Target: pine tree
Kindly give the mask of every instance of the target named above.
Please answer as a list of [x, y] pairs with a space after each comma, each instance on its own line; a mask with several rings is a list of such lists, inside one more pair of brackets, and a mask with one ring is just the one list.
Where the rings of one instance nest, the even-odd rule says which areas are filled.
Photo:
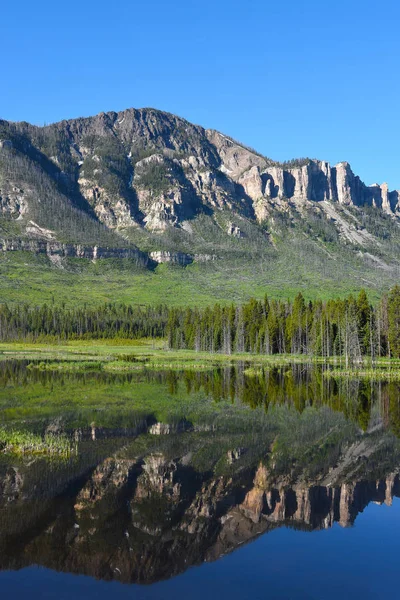
[[400, 357], [400, 287], [396, 284], [390, 291], [388, 298], [388, 339], [390, 347], [390, 353], [396, 357]]

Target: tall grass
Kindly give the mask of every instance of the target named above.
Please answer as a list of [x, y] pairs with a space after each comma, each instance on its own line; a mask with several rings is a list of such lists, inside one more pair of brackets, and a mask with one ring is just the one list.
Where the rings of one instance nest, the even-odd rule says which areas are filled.
[[53, 455], [70, 456], [76, 449], [71, 440], [66, 435], [62, 434], [58, 435], [47, 433], [43, 437], [34, 433], [27, 431], [23, 431], [11, 428], [0, 427], [0, 449], [3, 453], [20, 454], [40, 454]]

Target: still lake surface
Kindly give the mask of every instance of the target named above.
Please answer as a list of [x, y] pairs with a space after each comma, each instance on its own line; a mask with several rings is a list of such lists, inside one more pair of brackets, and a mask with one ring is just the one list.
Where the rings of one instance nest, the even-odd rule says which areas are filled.
[[15, 598], [142, 598], [261, 598], [308, 599], [399, 597], [398, 543], [400, 531], [400, 387], [399, 383], [329, 377], [322, 367], [296, 365], [257, 369], [245, 364], [196, 372], [144, 370], [123, 374], [48, 370], [30, 361], [0, 362], [0, 431], [12, 431], [15, 439], [51, 441], [51, 453], [10, 451], [0, 434], [0, 593]]

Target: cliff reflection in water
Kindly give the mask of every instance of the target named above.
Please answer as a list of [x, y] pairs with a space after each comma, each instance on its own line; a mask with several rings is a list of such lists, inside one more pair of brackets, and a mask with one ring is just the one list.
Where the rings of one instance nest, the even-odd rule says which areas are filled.
[[[64, 459], [0, 454], [0, 569], [17, 569], [30, 565], [40, 565], [62, 571], [127, 582], [150, 583], [179, 574], [192, 565], [213, 560], [282, 525], [309, 531], [331, 528], [335, 522], [348, 528], [370, 502], [390, 504], [400, 493], [400, 442], [395, 434], [399, 389], [395, 384], [325, 381], [320, 372], [294, 368], [251, 374], [237, 368], [200, 374], [143, 373], [121, 378], [89, 373], [81, 383], [90, 386], [92, 379], [111, 390], [122, 382], [130, 386], [140, 381], [165, 385], [171, 394], [184, 385], [188, 396], [200, 388], [218, 400], [233, 398], [233, 408], [212, 420], [181, 419], [170, 423], [155, 420], [153, 413], [126, 427], [101, 422], [101, 411], [97, 422], [89, 421], [83, 413], [60, 412], [40, 421], [41, 430], [70, 436], [77, 444], [77, 453]], [[8, 365], [7, 386], [30, 384], [41, 377], [44, 398], [55, 381], [46, 373], [26, 372], [25, 366]], [[257, 408], [253, 410], [236, 404], [238, 397]]]

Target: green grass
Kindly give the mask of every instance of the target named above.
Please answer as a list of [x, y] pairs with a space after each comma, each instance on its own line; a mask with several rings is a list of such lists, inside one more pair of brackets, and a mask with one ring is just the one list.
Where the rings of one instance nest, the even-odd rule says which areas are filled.
[[45, 362], [44, 361], [37, 363], [31, 363], [27, 366], [28, 370], [51, 371], [74, 372], [79, 372], [98, 371], [102, 369], [103, 363], [99, 361], [93, 360], [83, 360], [81, 361], [69, 360], [67, 361], [59, 362], [55, 361]]
[[324, 373], [324, 376], [337, 379], [339, 378], [343, 379], [356, 378], [368, 379], [369, 380], [400, 381], [400, 366], [398, 363], [388, 368], [384, 368], [378, 365], [377, 368], [373, 368], [343, 369], [333, 369]]
[[263, 366], [276, 366], [298, 364], [313, 364], [340, 365], [340, 367], [326, 372], [329, 377], [344, 374], [357, 376], [361, 374], [391, 373], [400, 372], [400, 359], [377, 358], [372, 367], [371, 362], [367, 357], [358, 368], [344, 369], [344, 358], [335, 356], [327, 358], [288, 354], [270, 355], [244, 353], [223, 354], [219, 353], [199, 352], [192, 350], [168, 350], [164, 339], [139, 339], [137, 340], [79, 340], [57, 343], [0, 343], [0, 359], [28, 359], [34, 361], [29, 368], [38, 370], [79, 371], [101, 370], [119, 372], [136, 371], [144, 369], [166, 369], [170, 370], [197, 369], [207, 369], [239, 363], [249, 363], [245, 374], [257, 376]]
[[73, 451], [74, 447], [70, 440], [64, 435], [45, 434], [43, 437], [29, 431], [23, 431], [12, 428], [0, 427], [0, 452], [8, 454], [37, 454], [54, 455], [69, 456]]
[[272, 297], [283, 299], [292, 298], [300, 291], [309, 299], [338, 297], [351, 293], [357, 294], [363, 286], [368, 290], [371, 300], [376, 300], [383, 290], [383, 286], [389, 288], [393, 281], [391, 276], [371, 271], [366, 274], [360, 259], [351, 255], [351, 259], [331, 260], [320, 250], [299, 253], [299, 248], [281, 243], [273, 254], [260, 252], [253, 257], [250, 253], [224, 254], [216, 261], [209, 263], [195, 263], [184, 268], [165, 264], [160, 265], [153, 271], [138, 268], [129, 260], [103, 259], [95, 263], [82, 259], [66, 259], [62, 269], [54, 265], [45, 257], [23, 252], [2, 253], [0, 257], [0, 302], [41, 304], [54, 302], [69, 305], [78, 303], [97, 304], [114, 301], [138, 304], [154, 304], [166, 302], [170, 305], [205, 306], [216, 302], [225, 303], [241, 303], [252, 297], [261, 298], [267, 293]]
[[58, 344], [33, 343], [29, 344], [21, 343], [0, 343], [0, 359], [28, 359], [34, 361], [29, 367], [31, 369], [53, 371], [81, 371], [100, 370], [108, 372], [120, 372], [139, 371], [144, 369], [161, 370], [200, 370], [246, 362], [251, 364], [255, 374], [258, 367], [309, 363], [329, 363], [336, 364], [340, 361], [333, 357], [329, 360], [318, 357], [311, 358], [304, 355], [264, 355], [245, 353], [236, 353], [229, 355], [216, 353], [198, 352], [191, 350], [167, 350], [165, 340], [94, 340], [92, 341], [71, 341]]

